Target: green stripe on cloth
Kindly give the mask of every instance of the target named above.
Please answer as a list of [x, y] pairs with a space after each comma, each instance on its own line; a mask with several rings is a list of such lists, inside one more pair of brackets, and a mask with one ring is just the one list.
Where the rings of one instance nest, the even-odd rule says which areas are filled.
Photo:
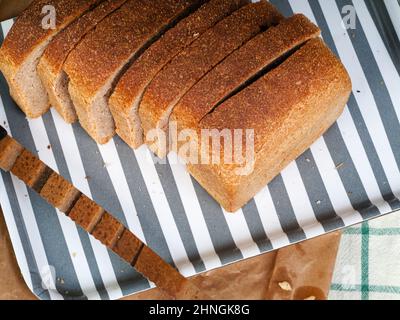
[[361, 280], [362, 292], [361, 299], [364, 300], [369, 300], [369, 226], [368, 222], [364, 222], [366, 223], [363, 223], [361, 228], [362, 232], [361, 251]]
[[[400, 294], [400, 287], [388, 286], [384, 286], [370, 285], [368, 289], [369, 289], [369, 292], [385, 293], [389, 293]], [[362, 291], [362, 286], [360, 285], [345, 285], [334, 283], [331, 286], [331, 291], [335, 291], [354, 292], [358, 292]]]
[[[370, 227], [369, 234], [370, 235], [377, 236], [400, 235], [400, 228], [391, 228], [375, 229], [371, 229]], [[360, 235], [362, 234], [362, 230], [361, 229], [353, 228], [347, 228], [349, 229], [345, 229], [343, 233], [347, 235]]]

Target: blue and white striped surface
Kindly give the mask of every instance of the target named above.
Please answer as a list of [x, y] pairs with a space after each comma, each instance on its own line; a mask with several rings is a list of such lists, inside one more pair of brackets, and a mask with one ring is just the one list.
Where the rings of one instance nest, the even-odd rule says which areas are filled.
[[[398, 61], [377, 27], [376, 20], [369, 12], [370, 4], [361, 0], [274, 0], [273, 3], [287, 15], [300, 11], [321, 26], [323, 38], [344, 63], [352, 78], [354, 89], [345, 112], [334, 126], [306, 152], [286, 169], [237, 214], [226, 214], [216, 202], [187, 174], [182, 166], [154, 164], [146, 147], [133, 151], [117, 137], [105, 146], [99, 146], [90, 139], [78, 124], [66, 125], [54, 110], [35, 120], [27, 120], [10, 98], [5, 80], [0, 77], [0, 120], [10, 134], [85, 193], [112, 213], [166, 260], [174, 264], [184, 275], [188, 276], [281, 247], [400, 209], [400, 78]], [[34, 293], [42, 299], [116, 299], [148, 288], [152, 285], [112, 253], [48, 205], [10, 174], [0, 173], [0, 200], [20, 268], [25, 280]], [[342, 25], [342, 7], [353, 4], [357, 13], [356, 30], [345, 30]], [[1, 23], [3, 38], [11, 28], [12, 20]], [[392, 5], [396, 0], [386, 0], [380, 4]]]

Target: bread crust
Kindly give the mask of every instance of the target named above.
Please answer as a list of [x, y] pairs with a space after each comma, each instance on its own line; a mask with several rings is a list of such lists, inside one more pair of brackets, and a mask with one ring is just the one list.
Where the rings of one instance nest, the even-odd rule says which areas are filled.
[[167, 32], [145, 52], [142, 56], [138, 58], [119, 81], [109, 101], [110, 108], [116, 123], [116, 132], [125, 142], [133, 148], [137, 148], [143, 144], [143, 132], [141, 128], [138, 112], [138, 107], [144, 92], [147, 87], [153, 79], [162, 69], [167, 64], [180, 52], [198, 38], [208, 29], [240, 7], [244, 4], [244, 0], [211, 0], [205, 4], [189, 16], [181, 21], [173, 28]]
[[[38, 60], [54, 36], [94, 5], [101, 0], [36, 0], [19, 16], [4, 41], [0, 51], [0, 69], [4, 75], [10, 87], [10, 94], [22, 110], [28, 117], [35, 118], [40, 116], [47, 111], [49, 107], [49, 103], [46, 91], [36, 71]], [[56, 25], [55, 29], [43, 29], [42, 24], [43, 15], [41, 10], [46, 4], [54, 7], [56, 14]], [[29, 81], [28, 85], [24, 84]], [[32, 82], [35, 86], [31, 86]]]
[[93, 139], [102, 144], [106, 143], [115, 135], [115, 125], [108, 106], [108, 99], [116, 80], [125, 67], [153, 37], [157, 36], [167, 26], [197, 1], [194, 0], [128, 0], [123, 6], [97, 25], [96, 29], [89, 33], [69, 56], [63, 68], [70, 78], [69, 90], [77, 112], [80, 123]]
[[[235, 170], [243, 165], [226, 164], [222, 163], [218, 165], [188, 165], [188, 170], [211, 195], [229, 212], [235, 211], [243, 206], [293, 160], [300, 155], [335, 122], [342, 112], [351, 92], [351, 81], [346, 71], [341, 63], [326, 46], [321, 39], [312, 39], [285, 62], [221, 105], [200, 122], [200, 129], [216, 129], [221, 130], [254, 129], [254, 161], [253, 170], [246, 175], [238, 175]], [[240, 148], [245, 151], [245, 138]], [[221, 156], [222, 160], [224, 155], [222, 149]]]
[[38, 68], [39, 75], [47, 91], [51, 105], [55, 108], [67, 123], [74, 123], [77, 119], [76, 113], [68, 92], [66, 75], [63, 71], [63, 65], [71, 51], [74, 49], [86, 34], [96, 27], [98, 23], [125, 3], [128, 0], [106, 0], [90, 11], [75, 21], [56, 36], [46, 49], [39, 61]]
[[171, 115], [170, 121], [175, 121], [178, 126], [178, 132], [185, 129], [196, 128], [201, 119], [210, 112], [225, 98], [258, 73], [264, 69], [269, 67], [291, 51], [303, 44], [307, 41], [320, 35], [320, 30], [307, 18], [303, 15], [299, 14], [291, 17], [283, 21], [278, 25], [258, 35], [245, 44], [239, 49], [233, 53], [211, 71], [194, 86], [181, 100], [174, 109]]
[[[139, 106], [139, 114], [145, 136], [154, 129], [165, 130], [169, 116], [175, 106], [186, 92], [194, 85], [208, 72], [231, 53], [248, 40], [260, 32], [262, 28], [275, 24], [282, 19], [281, 14], [265, 0], [247, 5], [237, 11], [217, 24], [183, 51], [167, 66], [161, 71], [148, 87]], [[167, 151], [163, 146], [164, 142], [160, 140], [155, 142], [147, 141], [151, 149], [161, 158], [166, 157]]]

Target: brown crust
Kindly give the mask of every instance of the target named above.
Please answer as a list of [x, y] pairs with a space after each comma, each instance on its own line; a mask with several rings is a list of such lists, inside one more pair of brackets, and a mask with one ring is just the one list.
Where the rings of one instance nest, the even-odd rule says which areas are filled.
[[[351, 91], [351, 81], [344, 67], [320, 39], [313, 39], [281, 65], [223, 104], [201, 121], [200, 128], [207, 129], [254, 129], [255, 164], [253, 170], [249, 174], [240, 176], [235, 174], [235, 170], [238, 166], [225, 164], [217, 165], [189, 165], [188, 169], [191, 173], [207, 190], [214, 197], [229, 211], [234, 211], [241, 207], [282, 170], [288, 163], [296, 158], [331, 126], [342, 112]], [[223, 160], [223, 149], [220, 155]]]
[[117, 241], [120, 237], [125, 227], [116, 219], [111, 215], [109, 213], [105, 212], [102, 216], [100, 220], [95, 226], [91, 234], [98, 240], [108, 247], [112, 249]]
[[164, 21], [186, 6], [188, 1], [166, 0], [168, 1], [146, 0], [130, 0], [111, 15], [98, 24], [94, 31], [89, 33], [70, 55], [65, 63], [64, 68], [70, 78], [71, 83], [79, 89], [83, 96], [88, 97], [93, 97], [97, 92], [110, 78], [114, 77], [116, 70], [119, 70], [125, 63], [148, 39], [150, 35], [154, 33], [156, 25], [153, 21]]
[[[82, 14], [82, 12], [89, 9], [95, 3], [100, 1], [98, 0], [36, 0], [19, 16], [10, 31], [3, 43], [0, 56], [8, 62], [14, 66], [20, 65], [32, 51], [46, 39], [52, 36]], [[43, 18], [42, 9], [44, 5], [53, 5], [57, 14], [57, 22], [56, 29], [43, 29], [41, 23]]]
[[46, 172], [47, 166], [42, 162], [34, 155], [30, 151], [24, 150], [17, 159], [14, 165], [11, 170], [12, 173], [20, 179], [25, 182], [25, 184], [31, 188], [34, 188], [35, 186]]
[[82, 194], [81, 196], [69, 213], [69, 217], [89, 233], [92, 232], [94, 227], [98, 222], [105, 211], [102, 207], [97, 204], [86, 196]]
[[14, 165], [17, 159], [22, 152], [23, 148], [18, 142], [11, 138], [11, 137], [8, 136], [3, 139], [0, 140], [0, 169], [4, 170], [5, 171], [10, 171], [11, 169]]
[[54, 171], [49, 178], [40, 192], [40, 195], [49, 203], [56, 208], [65, 213], [69, 211], [74, 203], [77, 199], [79, 197], [80, 193], [72, 184], [56, 173]]
[[110, 107], [117, 125], [117, 133], [131, 145], [135, 143], [130, 139], [129, 128], [124, 128], [130, 124], [125, 123], [133, 105], [136, 100], [140, 99], [144, 91], [151, 81], [164, 66], [169, 62], [181, 51], [195, 40], [208, 29], [225, 17], [241, 6], [243, 0], [212, 0], [205, 4], [191, 15], [184, 19], [162, 37], [155, 43], [137, 60], [133, 64], [119, 81], [109, 101]]
[[160, 121], [188, 90], [210, 70], [232, 52], [256, 34], [259, 33], [261, 28], [275, 24], [283, 18], [272, 5], [265, 1], [248, 4], [217, 24], [203, 35], [190, 46], [183, 51], [167, 66], [160, 72], [147, 89], [139, 108], [139, 113], [145, 135], [149, 131], [155, 128], [161, 128]]
[[132, 264], [143, 247], [143, 243], [132, 233], [128, 229], [124, 229], [124, 230], [121, 236], [118, 240], [112, 250], [123, 259], [129, 263]]
[[290, 51], [307, 41], [318, 36], [320, 32], [319, 28], [310, 21], [305, 16], [300, 14], [289, 18], [283, 21], [277, 26], [271, 28], [255, 37], [236, 51], [215, 68], [202, 79], [186, 94], [175, 108], [171, 116], [171, 121], [177, 121], [179, 130], [190, 128], [196, 128], [201, 119], [208, 113], [223, 99], [237, 88], [259, 72], [273, 63]]

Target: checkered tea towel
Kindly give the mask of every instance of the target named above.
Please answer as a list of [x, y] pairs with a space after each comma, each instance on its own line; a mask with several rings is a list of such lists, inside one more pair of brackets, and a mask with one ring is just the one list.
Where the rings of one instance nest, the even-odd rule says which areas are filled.
[[339, 251], [329, 298], [335, 300], [342, 300], [346, 299], [355, 300], [365, 300], [400, 299], [400, 211], [361, 225], [344, 230]]

